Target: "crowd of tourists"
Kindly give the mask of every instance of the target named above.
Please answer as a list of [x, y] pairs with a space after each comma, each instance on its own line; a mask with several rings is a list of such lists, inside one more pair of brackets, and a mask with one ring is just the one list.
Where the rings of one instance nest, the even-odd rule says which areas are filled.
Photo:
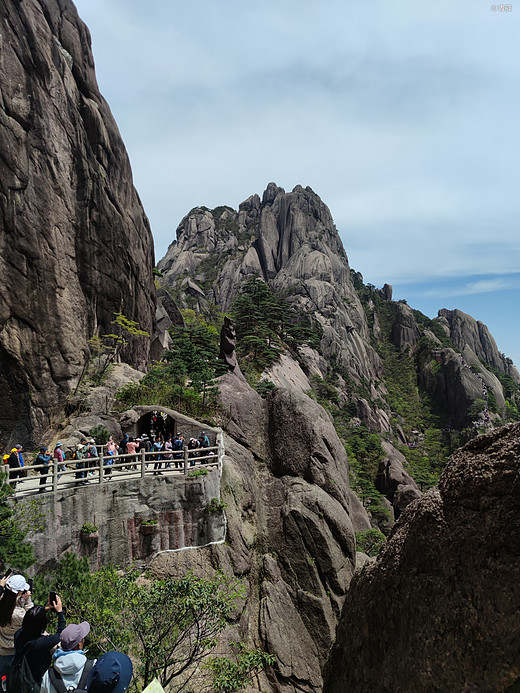
[[[107, 481], [111, 479], [113, 465], [119, 455], [125, 455], [123, 470], [136, 470], [138, 458], [143, 450], [147, 453], [151, 453], [148, 458], [153, 464], [154, 475], [162, 474], [161, 470], [173, 468], [180, 469], [184, 467], [184, 452], [186, 448], [190, 466], [194, 466], [197, 458], [205, 458], [213, 456], [215, 452], [205, 450], [210, 447], [210, 441], [206, 431], [201, 431], [199, 438], [190, 437], [187, 444], [183, 434], [144, 434], [135, 438], [127, 434], [117, 443], [111, 435], [106, 444], [98, 446], [94, 438], [83, 438], [71, 449], [65, 451], [62, 441], [58, 441], [51, 452], [46, 445], [42, 445], [32, 464], [37, 467], [40, 474], [39, 492], [44, 493], [52, 463], [57, 465], [58, 479], [71, 463], [76, 470], [75, 478], [80, 483], [86, 482], [99, 468], [99, 446], [103, 451], [104, 476]], [[24, 459], [22, 445], [17, 445], [3, 456], [4, 469], [8, 469], [10, 479], [15, 480], [14, 485], [27, 476], [28, 465]]]
[[[130, 658], [124, 653], [113, 651], [104, 654], [96, 660], [88, 660], [85, 642], [91, 628], [88, 622], [67, 624], [61, 599], [56, 593], [50, 592], [45, 606], [33, 605], [30, 584], [22, 574], [10, 574], [9, 570], [0, 581], [0, 678], [2, 690], [8, 693], [17, 693], [28, 690], [39, 690], [43, 693], [61, 693], [78, 689], [86, 690], [90, 693], [124, 693], [132, 680], [133, 668]], [[57, 612], [57, 625], [55, 633], [47, 633], [49, 611]]]

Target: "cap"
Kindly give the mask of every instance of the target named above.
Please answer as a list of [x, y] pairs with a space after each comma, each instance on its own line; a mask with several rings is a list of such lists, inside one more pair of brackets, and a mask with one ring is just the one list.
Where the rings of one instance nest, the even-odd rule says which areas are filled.
[[22, 445], [18, 444], [17, 446], [16, 444], [16, 449], [19, 450], [23, 449], [22, 448]]
[[79, 624], [69, 624], [61, 633], [60, 638], [62, 649], [66, 651], [72, 651], [86, 636], [90, 631], [90, 624], [87, 622], [83, 622]]
[[6, 588], [8, 588], [11, 592], [16, 593], [29, 590], [30, 587], [26, 580], [24, 576], [20, 574], [16, 574], [9, 577], [6, 583]]
[[123, 693], [128, 687], [132, 678], [133, 669], [131, 660], [127, 655], [119, 652], [112, 651], [104, 654], [97, 660], [89, 675], [86, 686], [89, 693]]
[[48, 451], [48, 448], [46, 446], [42, 446], [38, 449], [41, 451]]
[[60, 441], [59, 440], [56, 444], [56, 447], [58, 447], [62, 446], [62, 442]]
[[79, 450], [83, 448], [84, 446], [84, 444], [83, 443], [79, 443], [76, 445], [76, 449]]

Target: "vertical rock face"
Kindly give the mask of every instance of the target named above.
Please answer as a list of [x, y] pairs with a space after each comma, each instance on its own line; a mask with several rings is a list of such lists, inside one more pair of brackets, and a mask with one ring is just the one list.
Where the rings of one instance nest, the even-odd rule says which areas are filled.
[[296, 186], [289, 194], [271, 182], [261, 198], [255, 194], [241, 204], [238, 212], [226, 207], [219, 207], [211, 211], [204, 208], [193, 209], [183, 220], [177, 230], [177, 241], [172, 244], [158, 266], [164, 275], [164, 281], [186, 295], [201, 308], [208, 303], [216, 303], [224, 311], [229, 309], [241, 285], [250, 278], [261, 277], [276, 290], [283, 291], [294, 308], [313, 317], [323, 329], [322, 348], [325, 355], [337, 361], [356, 382], [363, 380], [373, 384], [381, 374], [381, 360], [370, 344], [370, 332], [365, 313], [353, 284], [347, 257], [328, 208], [310, 187]]
[[265, 401], [239, 376], [231, 372], [219, 379], [220, 397], [229, 413], [226, 430], [221, 496], [227, 505], [227, 544], [202, 549], [196, 555], [185, 552], [158, 556], [151, 567], [157, 576], [180, 575], [189, 568], [203, 575], [218, 567], [247, 581], [247, 605], [238, 624], [236, 636], [266, 649], [276, 656], [277, 664], [267, 680], [259, 681], [254, 690], [290, 693], [319, 693], [322, 687], [321, 670], [332, 642], [346, 591], [355, 569], [355, 532], [371, 527], [366, 511], [349, 486], [346, 452], [325, 409], [304, 394], [277, 389]]
[[518, 459], [520, 455], [520, 424], [511, 424], [473, 440], [452, 456], [441, 478], [438, 489], [433, 489], [406, 509], [377, 560], [354, 577], [343, 610], [335, 644], [325, 670], [324, 693], [383, 691], [399, 693], [454, 691], [503, 691], [520, 682], [520, 628], [518, 618], [520, 606], [520, 477], [518, 473]]
[[[112, 331], [110, 323], [116, 310], [139, 322], [142, 329], [152, 332], [155, 299], [153, 279], [153, 248], [149, 225], [133, 185], [129, 162], [116, 125], [96, 83], [89, 33], [70, 0], [4, 0], [0, 6], [0, 264], [2, 283], [0, 300], [0, 428], [3, 440], [35, 442], [49, 421], [49, 411], [61, 403], [77, 381], [88, 358], [87, 340], [95, 334]], [[143, 339], [129, 344], [124, 359], [138, 368], [148, 360], [149, 342]]]

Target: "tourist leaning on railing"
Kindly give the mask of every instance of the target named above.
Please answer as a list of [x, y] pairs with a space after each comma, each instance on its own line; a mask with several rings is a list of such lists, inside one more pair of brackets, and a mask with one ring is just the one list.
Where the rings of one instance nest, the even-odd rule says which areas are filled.
[[43, 493], [45, 490], [50, 461], [52, 458], [51, 454], [47, 454], [49, 449], [45, 446], [41, 446], [38, 454], [33, 463], [34, 466], [44, 465], [39, 469], [40, 475], [40, 486], [39, 493]]

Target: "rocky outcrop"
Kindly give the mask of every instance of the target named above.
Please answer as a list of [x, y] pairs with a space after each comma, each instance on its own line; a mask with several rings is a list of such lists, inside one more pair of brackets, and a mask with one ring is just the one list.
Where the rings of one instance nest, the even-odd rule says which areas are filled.
[[[6, 0], [0, 4], [0, 255], [2, 286], [0, 301], [0, 427], [3, 443], [22, 442], [28, 445], [35, 443], [49, 423], [50, 411], [60, 406], [76, 384], [89, 357], [88, 339], [99, 333], [112, 332], [113, 312], [120, 311], [152, 334], [155, 296], [152, 273], [153, 249], [149, 225], [132, 182], [130, 164], [110, 109], [97, 88], [89, 34], [70, 0]], [[149, 340], [131, 339], [122, 357], [133, 366], [142, 367], [148, 362]]]
[[407, 350], [412, 352], [416, 346], [420, 336], [420, 332], [413, 315], [411, 308], [405, 302], [397, 302], [395, 305], [395, 318], [391, 332], [391, 342], [401, 351]]
[[374, 393], [382, 367], [380, 358], [370, 345], [370, 334], [366, 316], [353, 284], [347, 257], [328, 208], [311, 189], [297, 186], [289, 194], [271, 182], [262, 196], [254, 195], [241, 204], [237, 212], [227, 207], [219, 207], [211, 211], [205, 208], [193, 209], [177, 228], [177, 240], [170, 246], [166, 255], [157, 265], [164, 276], [161, 280], [172, 286], [178, 286], [184, 294], [185, 306], [204, 310], [208, 303], [215, 303], [224, 311], [228, 310], [241, 285], [250, 278], [261, 277], [274, 289], [283, 292], [291, 306], [318, 322], [323, 332], [321, 347], [325, 358], [333, 358], [357, 383], [362, 379], [371, 384]]
[[377, 490], [384, 495], [392, 505], [394, 518], [397, 519], [407, 506], [422, 495], [413, 479], [405, 470], [406, 458], [387, 441], [382, 441], [381, 445], [385, 453], [385, 457], [381, 460], [375, 485]]
[[248, 602], [237, 629], [241, 638], [247, 637], [276, 656], [278, 666], [257, 684], [262, 691], [321, 691], [321, 669], [334, 636], [335, 628], [348, 585], [354, 573], [356, 557], [354, 531], [368, 529], [370, 524], [364, 508], [349, 487], [346, 453], [325, 410], [304, 394], [280, 389], [274, 390], [265, 401], [239, 377], [230, 373], [219, 379], [221, 396], [229, 414], [225, 439], [226, 454], [222, 480], [222, 497], [225, 502], [228, 525], [227, 545], [209, 547], [197, 552], [191, 562], [186, 555], [174, 554], [163, 555], [154, 560], [152, 568], [157, 575], [180, 575], [189, 566], [202, 575], [217, 567], [243, 577], [248, 586]]
[[438, 312], [438, 322], [444, 326], [455, 346], [462, 351], [467, 345], [476, 356], [502, 373], [511, 376], [516, 383], [520, 385], [520, 374], [511, 360], [500, 353], [495, 342], [486, 325], [457, 309], [454, 310], [443, 309]]
[[405, 510], [376, 563], [365, 567], [353, 580], [344, 606], [335, 644], [325, 670], [324, 693], [383, 691], [402, 693], [453, 691], [503, 691], [520, 682], [520, 629], [517, 615], [520, 608], [520, 476], [517, 471], [520, 452], [520, 424], [511, 424], [473, 440], [453, 455], [441, 477], [438, 489], [431, 490]]
[[499, 380], [494, 374], [487, 370], [471, 349], [466, 345], [461, 355], [450, 348], [434, 350], [433, 359], [422, 363], [419, 373], [420, 381], [439, 405], [450, 417], [451, 424], [457, 428], [462, 428], [478, 418], [481, 412], [490, 423], [492, 415], [488, 412], [488, 401], [492, 392], [493, 398], [493, 408], [499, 416], [504, 414], [505, 402], [503, 390]]

